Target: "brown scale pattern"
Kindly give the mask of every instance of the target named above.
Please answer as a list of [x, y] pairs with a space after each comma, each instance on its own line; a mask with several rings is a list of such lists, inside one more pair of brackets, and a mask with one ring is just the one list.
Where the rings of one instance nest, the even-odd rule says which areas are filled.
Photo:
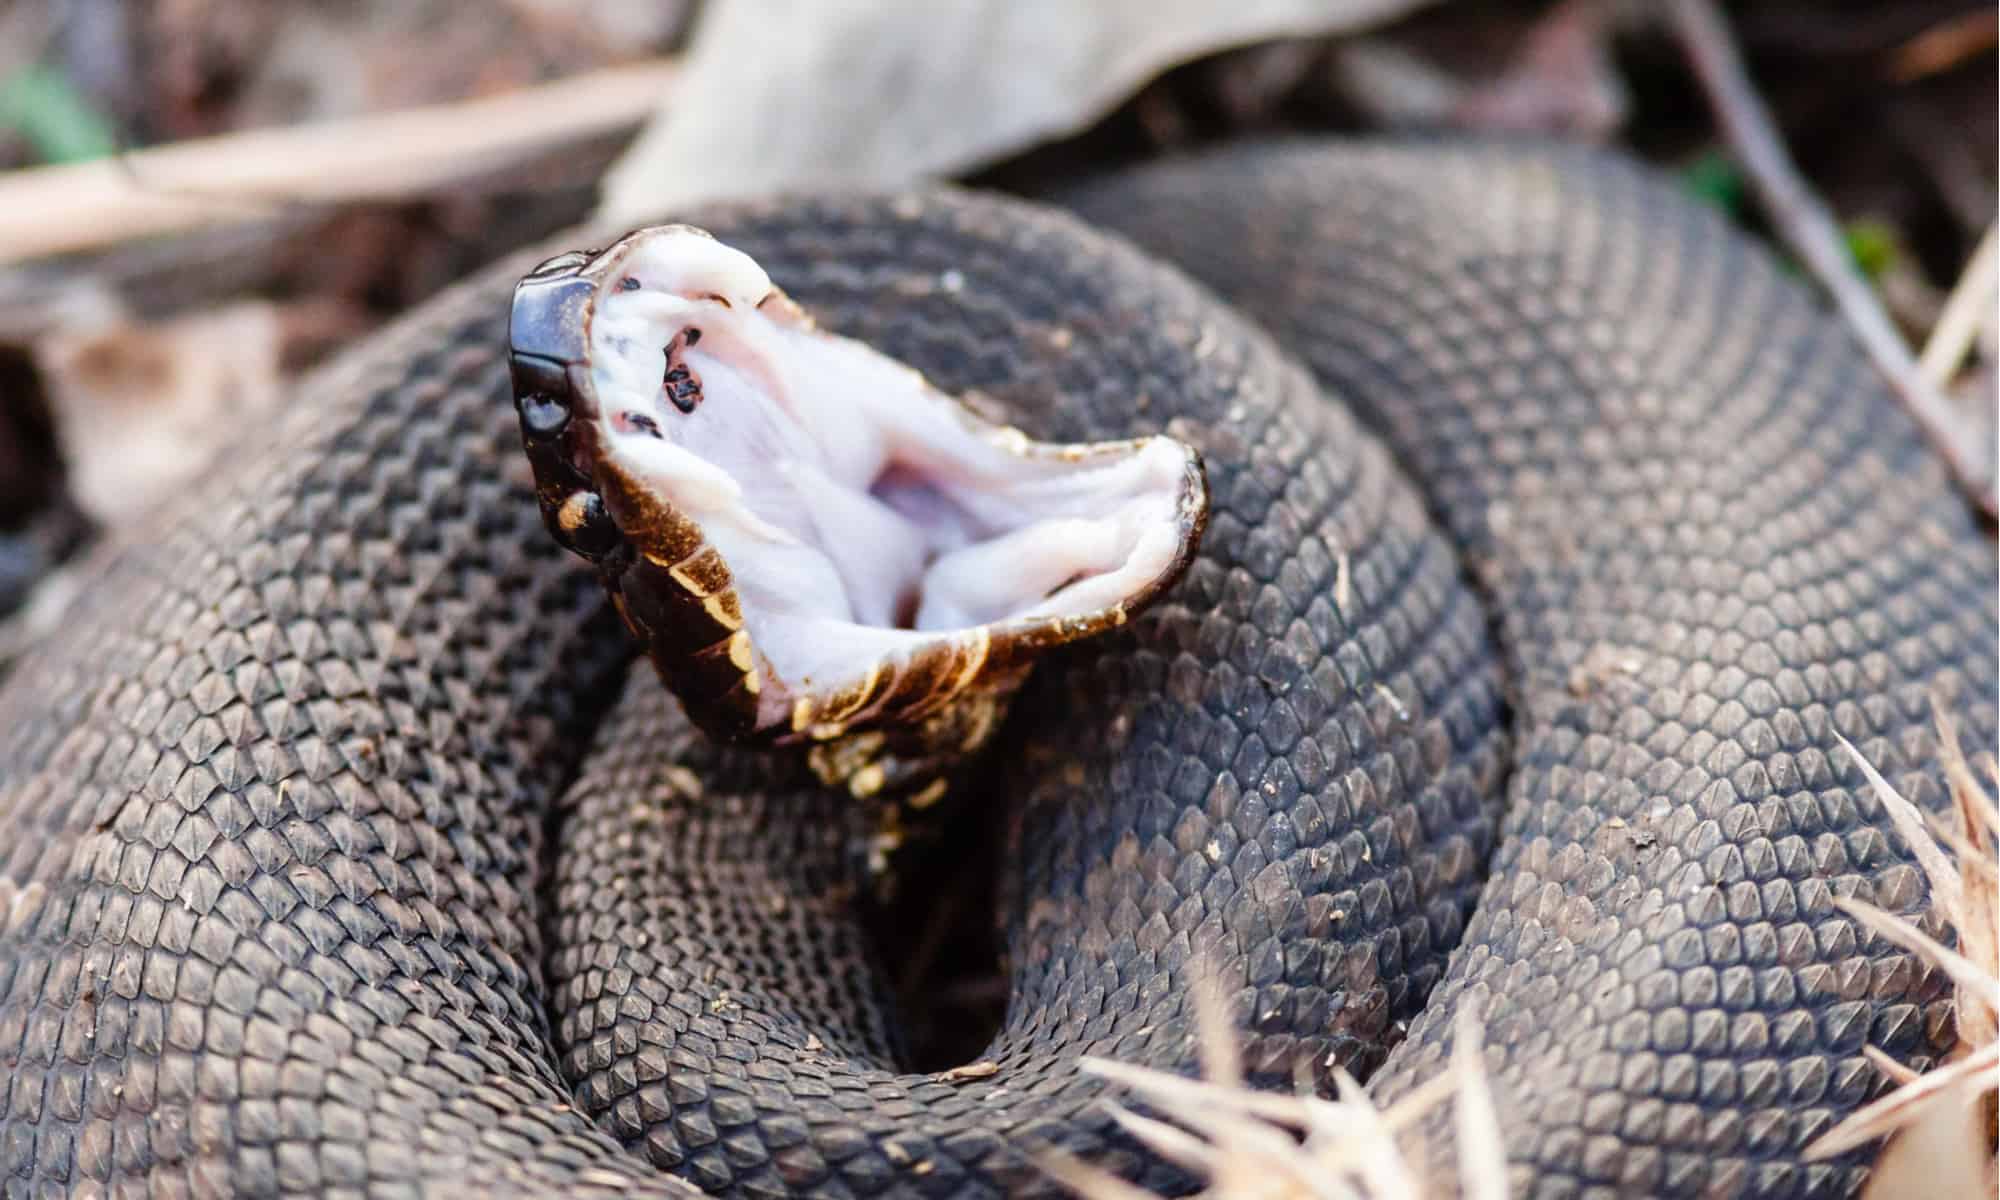
[[643, 673], [607, 716], [626, 651], [592, 584], [540, 532], [507, 401], [501, 323], [518, 260], [436, 302], [318, 378], [274, 429], [251, 433], [199, 492], [100, 560], [83, 609], [0, 690], [0, 1194], [687, 1194], [670, 1175], [740, 1193], [990, 1195], [1038, 1184], [1024, 1152], [1060, 1143], [1160, 1186], [1182, 1182], [1109, 1132], [1076, 1054], [1187, 1065], [1186, 984], [1199, 958], [1220, 962], [1261, 1073], [1339, 1058], [1402, 1089], [1442, 1063], [1450, 1003], [1480, 996], [1524, 1191], [1845, 1194], [1860, 1180], [1855, 1160], [1803, 1169], [1797, 1146], [1870, 1092], [1862, 1040], [1917, 1058], [1942, 1049], [1941, 985], [1829, 907], [1843, 893], [1917, 910], [1924, 889], [1829, 734], [1836, 727], [1930, 800], [1926, 689], [1939, 687], [1978, 739], [1993, 736], [1993, 554], [1844, 336], [1756, 253], [1633, 169], [1578, 155], [1346, 149], [1258, 153], [1111, 185], [1087, 201], [1239, 298], [1379, 430], [1423, 491], [1261, 335], [1171, 273], [1062, 219], [957, 195], [770, 205], [689, 215], [754, 253], [821, 318], [1005, 408], [1042, 438], [1173, 428], [1206, 453], [1217, 507], [1202, 556], [1172, 595], [1114, 639], [1061, 652], [1028, 686], [991, 764], [961, 781], [962, 803], [1003, 806], [1008, 868], [1002, 913], [1015, 989], [989, 1078], [954, 1084], [895, 1071], [898, 1033], [852, 913], [861, 814], [785, 766], [710, 747]]
[[[85, 608], [0, 691], [0, 1069], [0, 1180], [8, 1194], [76, 1190], [169, 1194], [672, 1190], [646, 1159], [705, 1185], [743, 1190], [986, 1192], [1037, 1182], [1021, 1150], [1054, 1142], [1109, 1152], [1135, 1173], [1170, 1179], [1109, 1136], [1075, 1052], [1186, 1064], [1185, 983], [1196, 951], [1233, 951], [1273, 1071], [1302, 1049], [1365, 1059], [1396, 1012], [1411, 1014], [1462, 924], [1491, 841], [1502, 754], [1496, 673], [1453, 559], [1383, 455], [1248, 328], [1145, 259], [1020, 206], [945, 197], [710, 214], [828, 320], [1014, 410], [1043, 437], [1078, 437], [1191, 417], [1218, 483], [1218, 535], [1176, 599], [1099, 651], [1074, 654], [1019, 706], [1018, 761], [987, 799], [1012, 805], [1021, 876], [1012, 893], [1019, 995], [994, 1078], [958, 1086], [892, 1072], [895, 1037], [851, 920], [857, 811], [762, 762], [716, 756], [642, 678], [575, 792], [557, 802], [626, 653], [586, 575], [562, 562], [538, 530], [505, 399], [500, 318], [515, 264], [442, 300], [316, 381], [277, 428], [248, 436], [201, 492], [101, 560]], [[1341, 554], [1352, 561], [1355, 634], [1325, 598]], [[1416, 715], [1392, 720], [1378, 682]]]
[[[786, 289], [829, 322], [1006, 411], [1034, 436], [1068, 440], [1172, 429], [1203, 449], [1214, 494], [1209, 536], [1183, 584], [1124, 632], [1050, 661], [1017, 702], [999, 763], [956, 782], [960, 806], [1006, 806], [1006, 929], [1014, 992], [1005, 1026], [984, 1054], [998, 1072], [959, 1083], [894, 1070], [896, 1043], [854, 919], [854, 898], [867, 884], [850, 852], [868, 817], [751, 757], [708, 755], [651, 678], [637, 677], [568, 798], [557, 870], [552, 980], [558, 1045], [582, 1106], [631, 1147], [707, 1189], [759, 1193], [997, 1195], [1047, 1187], [1023, 1153], [1050, 1144], [1106, 1159], [1163, 1187], [1182, 1183], [1115, 1135], [1074, 1060], [1087, 1053], [1176, 1067], [1192, 1062], [1185, 997], [1199, 958], [1218, 963], [1255, 1031], [1251, 1061], [1271, 1081], [1289, 1082], [1294, 1062], [1379, 1062], [1392, 1021], [1413, 1016], [1458, 936], [1492, 842], [1504, 751], [1496, 666], [1454, 559], [1382, 452], [1262, 339], [1180, 280], [1065, 223], [985, 203], [832, 205], [724, 223], [716, 233], [758, 257]], [[1331, 598], [1342, 555], [1353, 594], [1344, 617]]]
[[1925, 885], [1833, 733], [1843, 734], [1922, 804], [1941, 803], [1930, 697], [1993, 743], [1995, 662], [1994, 550], [1849, 337], [1760, 251], [1644, 172], [1581, 154], [1289, 147], [1127, 177], [1075, 198], [1084, 214], [1178, 261], [1269, 328], [1377, 430], [1418, 480], [1496, 616], [1518, 746], [1493, 873], [1444, 981], [1377, 1082], [1391, 1096], [1443, 1068], [1455, 1005], [1480, 1003], [1518, 1195], [1848, 1195], [1859, 1185], [1866, 1154], [1808, 1167], [1799, 1149], [1880, 1088], [1864, 1043], [1920, 1064], [1949, 1045], [1944, 982], [1834, 909], [1834, 897], [1854, 896], [1902, 913], [1925, 911]]
[[668, 1191], [575, 1112], [544, 1047], [533, 885], [543, 807], [571, 761], [581, 712], [570, 676], [605, 681], [622, 658], [595, 590], [545, 547], [533, 513], [516, 502], [525, 476], [494, 413], [506, 397], [493, 283], [446, 299], [308, 388], [278, 427], [243, 440], [205, 488], [107, 556], [65, 633], [19, 667], [0, 696], [0, 1171], [4, 1195], [414, 1194], [425, 1181], [475, 1181], [491, 1191]]

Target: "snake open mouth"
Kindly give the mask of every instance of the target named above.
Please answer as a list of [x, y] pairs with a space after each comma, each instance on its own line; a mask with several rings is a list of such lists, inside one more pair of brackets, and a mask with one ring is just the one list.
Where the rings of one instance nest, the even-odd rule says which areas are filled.
[[[611, 566], [622, 612], [699, 721], [701, 701], [732, 711], [711, 725], [824, 738], [856, 727], [934, 714], [967, 691], [1012, 691], [1035, 651], [1118, 625], [1175, 579], [1191, 558], [1205, 517], [1206, 493], [1198, 455], [1164, 436], [1083, 445], [1042, 443], [983, 419], [907, 366], [857, 341], [820, 331], [750, 257], [684, 225], [635, 232], [600, 254], [552, 259], [517, 290], [512, 331], [518, 404], [551, 529], [581, 552]], [[591, 553], [586, 525], [607, 518], [625, 554]], [[536, 454], [553, 426], [561, 449]]]

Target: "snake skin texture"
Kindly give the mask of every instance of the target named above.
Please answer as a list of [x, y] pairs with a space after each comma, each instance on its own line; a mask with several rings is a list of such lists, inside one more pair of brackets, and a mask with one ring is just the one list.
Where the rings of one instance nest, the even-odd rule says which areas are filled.
[[1842, 915], [1832, 900], [1852, 896], [1904, 914], [1924, 910], [1926, 885], [1833, 733], [1841, 733], [1920, 805], [1941, 806], [1931, 699], [1964, 722], [1971, 746], [1994, 744], [1995, 557], [1914, 428], [1844, 331], [1764, 254], [1644, 172], [1579, 156], [1377, 149], [1338, 156], [1298, 146], [1142, 172], [1072, 199], [1083, 214], [1176, 260], [1273, 332], [1377, 430], [1418, 480], [1494, 615], [1517, 741], [1500, 848], [1461, 949], [1375, 1086], [1391, 1097], [1443, 1068], [1455, 1006], [1480, 1003], [1516, 1187], [1531, 1195], [1848, 1195], [1860, 1186], [1859, 1157], [1808, 1167], [1798, 1150], [1878, 1090], [1864, 1043], [1920, 1065], [1950, 1045], [1945, 982]]
[[986, 1066], [957, 1076], [899, 1073], [900, 1025], [858, 915], [867, 816], [784, 761], [706, 743], [645, 671], [634, 672], [597, 585], [542, 533], [510, 408], [503, 327], [511, 283], [547, 246], [451, 291], [317, 377], [273, 428], [249, 432], [197, 492], [103, 555], [67, 628], [0, 685], [0, 1195], [425, 1194], [980, 1196], [1049, 1188], [1028, 1156], [1059, 1145], [1166, 1189], [1186, 1184], [1111, 1129], [1077, 1055], [1190, 1065], [1189, 980], [1218, 971], [1261, 1079], [1343, 1063], [1398, 1093], [1442, 1066], [1452, 1004], [1478, 998], [1521, 1194], [1852, 1195], [1864, 1155], [1806, 1168], [1798, 1147], [1877, 1089], [1864, 1041], [1916, 1063], [1947, 1047], [1944, 983], [1834, 910], [1838, 894], [1920, 912], [1925, 888], [1833, 732], [1934, 805], [1932, 693], [1980, 745], [1995, 734], [1994, 552], [1846, 336], [1761, 254], [1636, 167], [1579, 152], [1323, 146], [1248, 151], [1121, 177], [1068, 198], [1228, 295], [1311, 367], [1175, 270], [1044, 209], [952, 193], [757, 204], [679, 215], [746, 249], [815, 314], [1050, 439], [1170, 430], [1203, 450], [1216, 506], [1200, 558], [1165, 600], [1115, 636], [1060, 652], [1029, 683], [994, 755], [954, 781], [947, 819], [990, 813], [1005, 842], [998, 908], [1013, 992]]

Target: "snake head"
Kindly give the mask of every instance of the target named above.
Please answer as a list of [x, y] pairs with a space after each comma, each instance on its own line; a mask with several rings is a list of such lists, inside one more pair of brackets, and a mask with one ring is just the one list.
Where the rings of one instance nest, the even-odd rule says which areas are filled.
[[1038, 653], [1121, 626], [1186, 570], [1205, 524], [1208, 490], [1195, 450], [1161, 435], [1087, 444], [1045, 443], [984, 419], [905, 365], [859, 342], [818, 329], [750, 257], [689, 226], [661, 226], [631, 233], [602, 251], [554, 257], [519, 282], [511, 314], [510, 349], [517, 410], [546, 525], [563, 545], [596, 564], [624, 621], [697, 724], [722, 737], [816, 744], [820, 773], [862, 795], [951, 761], [987, 740]]

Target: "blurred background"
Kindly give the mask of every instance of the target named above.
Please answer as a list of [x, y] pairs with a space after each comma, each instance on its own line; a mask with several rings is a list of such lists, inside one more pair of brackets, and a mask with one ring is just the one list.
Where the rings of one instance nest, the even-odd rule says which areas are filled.
[[[479, 264], [587, 217], [631, 223], [707, 196], [826, 184], [880, 186], [937, 176], [1018, 188], [1067, 172], [1283, 129], [1538, 135], [1625, 145], [1677, 175], [1689, 190], [1760, 232], [1773, 224], [1698, 65], [1702, 48], [1677, 1], [1163, 0], [491, 0], [17, 0], [0, 7], [0, 666], [61, 611], [60, 565], [200, 472], [226, 433], [283, 399], [294, 376]], [[1995, 216], [1996, 10], [1990, 0], [1774, 0], [1710, 7], [1808, 185], [1831, 212], [1843, 254], [1912, 349], [1927, 342]], [[1991, 282], [1941, 384], [1971, 422], [1991, 421]]]
[[[1689, 192], [1764, 235], [1853, 314], [1872, 306], [1903, 372], [1918, 371], [1989, 482], [1993, 435], [1996, 10], [1991, 0], [1766, 0], [1730, 6], [1702, 0], [715, 0], [20, 0], [0, 5], [0, 675], [21, 648], [58, 627], [78, 556], [204, 471], [231, 433], [285, 400], [296, 376], [479, 265], [582, 220], [629, 226], [707, 197], [823, 185], [882, 187], [938, 176], [1015, 190], [1094, 168], [1277, 131], [1551, 137], [1624, 146], [1672, 173]], [[942, 946], [936, 921], [908, 933], [909, 977], [950, 980], [916, 1010], [943, 1029], [984, 1029], [1005, 988], [985, 950]], [[915, 881], [914, 893], [966, 897], [977, 884]], [[960, 1062], [964, 1048], [938, 1043], [925, 1056]]]

